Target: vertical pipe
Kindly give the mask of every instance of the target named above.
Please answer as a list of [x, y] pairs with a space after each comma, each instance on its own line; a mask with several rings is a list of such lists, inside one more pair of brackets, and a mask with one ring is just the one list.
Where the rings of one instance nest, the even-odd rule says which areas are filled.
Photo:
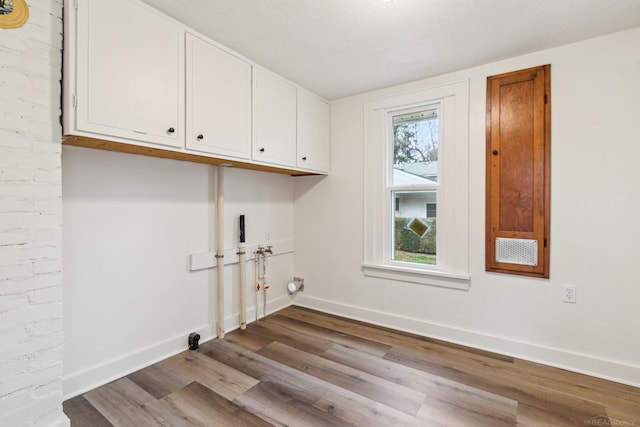
[[267, 317], [267, 291], [269, 288], [267, 277], [267, 253], [268, 252], [264, 251], [261, 256], [262, 257], [263, 265], [263, 317]]
[[[217, 197], [216, 193], [217, 179], [217, 166], [208, 166], [208, 198], [209, 202], [208, 217], [208, 236], [207, 234], [208, 250], [213, 253], [212, 267], [217, 267], [217, 261], [216, 257], [217, 253], [216, 247], [217, 225], [217, 207], [216, 203]], [[207, 271], [208, 297], [208, 317], [210, 328], [210, 332], [213, 336], [217, 336], [217, 286], [216, 282], [217, 268], [212, 268]]]
[[258, 256], [259, 251], [254, 251], [255, 276], [254, 296], [255, 308], [255, 321], [257, 322], [259, 319], [259, 313], [258, 306], [259, 308], [258, 297], [261, 286], [260, 285], [259, 267], [260, 265], [259, 258], [259, 254]]
[[218, 302], [218, 307], [217, 338], [224, 338], [224, 234], [223, 230], [224, 224], [224, 206], [223, 187], [224, 183], [223, 176], [223, 166], [218, 165], [217, 168], [217, 226], [217, 253], [216, 257], [217, 261], [218, 290], [217, 294]]
[[240, 298], [240, 330], [246, 330], [246, 293], [245, 289], [246, 277], [245, 252], [246, 252], [245, 245], [245, 216], [240, 214], [239, 221], [239, 245], [238, 249], [239, 263], [239, 278], [240, 284], [239, 288]]

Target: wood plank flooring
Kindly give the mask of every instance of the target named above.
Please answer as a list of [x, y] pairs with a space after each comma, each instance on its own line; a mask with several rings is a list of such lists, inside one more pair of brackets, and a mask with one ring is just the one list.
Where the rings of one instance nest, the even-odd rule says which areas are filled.
[[206, 342], [196, 351], [186, 351], [135, 373], [66, 401], [63, 407], [73, 427], [125, 426], [130, 427], [165, 426], [451, 426], [459, 427], [627, 425], [640, 427], [640, 389], [500, 355], [391, 330], [298, 307], [289, 307], [241, 330], [227, 334], [226, 339]]

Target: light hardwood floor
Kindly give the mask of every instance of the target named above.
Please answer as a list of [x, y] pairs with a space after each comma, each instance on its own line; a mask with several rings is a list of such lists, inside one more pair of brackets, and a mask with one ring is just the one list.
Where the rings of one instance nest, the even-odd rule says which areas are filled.
[[640, 389], [500, 355], [396, 331], [296, 307], [289, 307], [248, 326], [245, 331], [234, 331], [221, 340], [211, 340], [195, 351], [189, 350], [113, 382], [66, 401], [63, 407], [73, 427], [128, 426], [134, 427], [155, 426], [403, 426], [566, 426], [613, 425], [640, 426]]

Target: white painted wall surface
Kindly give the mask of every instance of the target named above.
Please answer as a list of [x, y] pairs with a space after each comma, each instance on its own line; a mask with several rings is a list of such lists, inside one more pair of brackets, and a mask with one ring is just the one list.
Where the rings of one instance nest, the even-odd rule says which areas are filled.
[[[63, 147], [63, 222], [65, 350], [64, 355], [64, 393], [69, 397], [187, 348], [187, 335], [195, 330], [201, 334], [201, 343], [215, 335], [215, 327], [210, 327], [209, 318], [216, 320], [216, 274], [214, 269], [189, 271], [189, 254], [215, 251], [215, 168], [207, 165], [72, 147]], [[228, 331], [239, 326], [238, 263], [233, 264], [238, 240], [238, 216], [243, 213], [246, 217], [247, 246], [265, 244], [268, 237], [276, 250], [287, 252], [269, 259], [269, 311], [289, 304], [286, 285], [293, 275], [293, 177], [268, 173], [224, 168], [225, 208], [225, 295], [225, 326]], [[247, 305], [250, 310], [248, 321], [254, 320], [253, 265], [253, 261], [247, 263]]]
[[60, 105], [61, 52], [62, 46], [62, 0], [30, 0], [29, 5], [30, 18], [23, 27], [16, 29], [0, 29], [0, 315], [0, 426], [69, 426], [69, 421], [62, 411], [62, 364], [63, 354], [61, 244]]
[[[638, 259], [640, 193], [636, 187], [640, 180], [640, 102], [640, 28], [596, 39], [332, 102], [332, 174], [326, 178], [306, 177], [295, 180], [295, 274], [305, 278], [305, 293], [297, 296], [295, 302], [302, 305], [541, 362], [640, 386], [640, 340], [636, 339], [640, 324], [640, 263]], [[461, 291], [364, 277], [360, 269], [363, 251], [362, 204], [363, 104], [365, 100], [467, 78], [470, 82], [470, 291]], [[487, 76], [549, 63], [552, 67], [552, 141], [551, 280], [488, 273], [484, 272], [485, 189], [485, 117]], [[577, 285], [577, 304], [562, 303], [560, 291], [562, 283]]]

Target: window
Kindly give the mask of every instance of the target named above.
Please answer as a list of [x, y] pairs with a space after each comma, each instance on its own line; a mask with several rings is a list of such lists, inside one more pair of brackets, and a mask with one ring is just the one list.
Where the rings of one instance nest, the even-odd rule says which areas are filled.
[[427, 218], [435, 218], [436, 216], [437, 210], [436, 206], [438, 205], [435, 203], [427, 203], [426, 210], [426, 214]]
[[363, 270], [365, 275], [418, 283], [466, 289], [469, 283], [468, 256], [468, 82], [464, 81], [365, 102], [365, 207], [364, 211], [365, 239]]
[[415, 109], [388, 112], [388, 128], [390, 132], [387, 141], [388, 149], [392, 150], [388, 158], [387, 170], [391, 172], [388, 178], [387, 191], [395, 201], [401, 201], [395, 210], [392, 229], [392, 246], [391, 259], [400, 262], [436, 265], [437, 255], [436, 220], [434, 211], [430, 217], [425, 206], [435, 206], [438, 196], [438, 176], [437, 171], [439, 147], [439, 103]]

